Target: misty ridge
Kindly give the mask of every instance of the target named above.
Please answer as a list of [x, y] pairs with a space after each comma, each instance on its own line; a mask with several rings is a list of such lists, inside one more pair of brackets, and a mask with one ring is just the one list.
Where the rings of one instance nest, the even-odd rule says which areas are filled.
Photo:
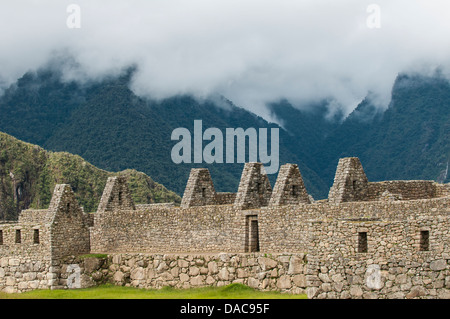
[[212, 96], [224, 96], [235, 104], [272, 122], [277, 122], [268, 105], [285, 99], [296, 108], [303, 110], [313, 104], [328, 100], [330, 116], [339, 111], [348, 116], [365, 98], [370, 98], [373, 105], [384, 111], [389, 105], [392, 86], [398, 74], [415, 72], [429, 76], [440, 65], [444, 76], [450, 79], [448, 38], [450, 7], [446, 0], [418, 1], [377, 1], [379, 27], [369, 27], [374, 11], [372, 2], [353, 0], [341, 4], [328, 1], [237, 1], [173, 0], [162, 2], [155, 1], [107, 2], [82, 0], [73, 3], [79, 8], [79, 28], [69, 28], [66, 22], [71, 17], [70, 4], [63, 1], [56, 3], [50, 1], [1, 4], [0, 27], [9, 31], [0, 38], [6, 49], [0, 52], [0, 84], [3, 91], [29, 70], [35, 70], [56, 60], [73, 60], [59, 65], [63, 78], [80, 84], [119, 76], [130, 66], [136, 68], [128, 86], [137, 96], [160, 100], [178, 95], [191, 95], [198, 99], [208, 99]]
[[[370, 97], [365, 98], [347, 117], [342, 109], [336, 108], [333, 100], [326, 100], [308, 105], [302, 110], [295, 107], [285, 98], [267, 105], [272, 117], [278, 119], [281, 124], [273, 123], [235, 104], [224, 96], [216, 95], [209, 98], [200, 98], [190, 95], [180, 95], [160, 100], [137, 96], [131, 89], [130, 82], [136, 71], [135, 65], [125, 69], [121, 75], [81, 82], [66, 79], [61, 70], [68, 69], [67, 63], [74, 69], [73, 59], [58, 59], [33, 72], [27, 72], [0, 97], [0, 130], [28, 142], [37, 144], [51, 151], [67, 151], [80, 156], [100, 168], [111, 171], [133, 168], [145, 173], [175, 192], [182, 194], [190, 169], [196, 167], [208, 167], [217, 182], [216, 188], [220, 191], [236, 191], [243, 165], [236, 159], [233, 163], [192, 163], [175, 164], [170, 153], [177, 142], [170, 139], [174, 130], [181, 127], [193, 133], [195, 121], [201, 118], [205, 128], [216, 128], [224, 132], [229, 128], [276, 128], [280, 129], [279, 150], [279, 164], [298, 163], [308, 190], [316, 199], [325, 198], [332, 183], [336, 163], [341, 156], [357, 156], [365, 160], [366, 173], [372, 180], [409, 179], [428, 179], [448, 181], [447, 173], [443, 174], [449, 158], [449, 126], [450, 84], [438, 69], [431, 77], [416, 74], [399, 74], [392, 88], [392, 99], [387, 109], [383, 110], [371, 103]], [[268, 176], [273, 185], [276, 173]]]
[[[228, 128], [279, 128], [279, 163], [298, 163], [308, 190], [315, 198], [325, 198], [331, 185], [336, 164], [340, 157], [357, 156], [363, 161], [369, 179], [375, 181], [395, 179], [437, 179], [448, 182], [449, 140], [449, 111], [450, 48], [448, 40], [450, 5], [447, 1], [378, 1], [379, 27], [373, 29], [367, 24], [373, 13], [368, 2], [351, 0], [341, 4], [324, 1], [230, 1], [224, 2], [171, 0], [162, 2], [137, 1], [127, 4], [123, 2], [76, 1], [80, 20], [76, 28], [69, 28], [66, 22], [73, 14], [67, 10], [69, 3], [47, 1], [0, 4], [0, 27], [8, 31], [0, 35], [5, 49], [0, 51], [0, 130], [24, 141], [37, 144], [51, 151], [66, 151], [78, 155], [100, 168], [114, 172], [133, 167], [181, 195], [192, 167], [208, 167], [220, 191], [235, 191], [242, 171], [242, 163], [193, 163], [178, 165], [169, 157], [174, 143], [170, 137], [173, 130], [180, 127], [193, 131], [194, 120], [202, 120], [205, 128], [216, 128], [224, 132]], [[272, 185], [277, 174], [270, 174]]]

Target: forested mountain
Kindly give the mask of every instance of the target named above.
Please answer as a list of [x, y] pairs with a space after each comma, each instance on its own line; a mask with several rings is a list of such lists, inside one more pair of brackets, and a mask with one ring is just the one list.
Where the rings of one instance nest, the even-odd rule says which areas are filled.
[[350, 156], [358, 156], [362, 162], [369, 179], [375, 181], [403, 179], [417, 179], [436, 180], [440, 182], [450, 182], [449, 175], [444, 173], [450, 159], [450, 83], [441, 76], [427, 77], [416, 75], [399, 75], [392, 89], [392, 99], [388, 109], [384, 112], [378, 112], [366, 100], [352, 113], [336, 131], [325, 139], [321, 146], [325, 160], [320, 168], [324, 173], [322, 177], [329, 180], [334, 173], [335, 168], [333, 164], [339, 157]]
[[326, 183], [328, 188], [331, 187], [339, 157], [355, 156], [360, 158], [369, 180], [374, 181], [405, 179], [423, 179], [444, 182], [450, 181], [447, 169], [450, 158], [450, 83], [438, 73], [433, 76], [412, 75], [402, 74], [397, 77], [392, 89], [392, 99], [386, 111], [376, 107], [367, 99], [363, 100], [351, 114], [341, 121], [339, 114], [330, 120], [325, 117], [326, 111], [324, 105], [319, 105], [311, 111], [303, 111], [294, 108], [286, 102], [272, 106], [274, 114], [283, 120], [285, 128], [297, 137], [297, 152], [310, 168], [317, 172]]
[[135, 170], [127, 170], [116, 173], [112, 173], [96, 168], [81, 157], [64, 152], [49, 152], [36, 145], [26, 143], [4, 133], [0, 133], [0, 220], [16, 220], [20, 211], [29, 208], [47, 208], [50, 202], [54, 188], [56, 184], [70, 184], [75, 193], [77, 199], [86, 212], [92, 212], [96, 210], [108, 177], [118, 175], [127, 175], [132, 196], [135, 202], [143, 204], [162, 202], [181, 202], [180, 197], [154, 181], [149, 176]]
[[[194, 120], [203, 120], [203, 130], [210, 127], [218, 128], [225, 134], [226, 128], [280, 128], [280, 165], [288, 163], [298, 163], [308, 191], [315, 199], [326, 198], [340, 157], [355, 156], [360, 157], [370, 181], [401, 179], [429, 179], [450, 182], [446, 170], [450, 154], [450, 86], [448, 81], [438, 74], [432, 77], [405, 74], [399, 75], [392, 89], [392, 100], [386, 111], [375, 107], [367, 98], [345, 119], [339, 111], [330, 119], [327, 102], [305, 106], [302, 110], [295, 108], [285, 100], [270, 105], [273, 115], [280, 120], [282, 127], [267, 121], [223, 98], [199, 100], [189, 96], [176, 96], [160, 101], [136, 96], [128, 86], [133, 69], [123, 76], [90, 83], [64, 82], [58, 72], [47, 70], [27, 73], [5, 92], [0, 98], [0, 130], [28, 142], [33, 143], [52, 151], [66, 151], [80, 156], [99, 168], [110, 171], [133, 169], [144, 172], [157, 182], [182, 195], [191, 167], [209, 167], [217, 191], [236, 192], [244, 164], [239, 163], [233, 164], [175, 164], [171, 157], [172, 147], [178, 142], [170, 140], [172, 131], [177, 128], [186, 128], [193, 134]], [[269, 176], [273, 187], [276, 178], [274, 174]]]
[[[177, 96], [160, 101], [138, 97], [128, 87], [132, 70], [122, 77], [106, 79], [100, 82], [81, 85], [74, 82], [64, 83], [56, 71], [43, 70], [36, 72], [29, 72], [8, 89], [0, 100], [0, 130], [31, 143], [35, 143], [49, 150], [56, 151], [65, 151], [79, 155], [98, 167], [110, 171], [118, 171], [131, 168], [144, 172], [158, 182], [182, 196], [191, 167], [205, 167], [209, 168], [217, 190], [235, 192], [238, 186], [244, 163], [208, 164], [204, 163], [194, 164], [175, 164], [171, 157], [172, 147], [178, 142], [171, 140], [172, 131], [177, 128], [186, 128], [193, 134], [194, 120], [202, 120], [203, 128], [218, 128], [225, 135], [226, 128], [241, 128], [245, 130], [249, 128], [268, 128], [268, 138], [270, 142], [270, 128], [279, 128], [279, 164], [288, 163], [298, 163], [305, 180], [306, 185], [313, 196], [324, 196], [327, 192], [326, 183], [300, 159], [293, 148], [296, 137], [288, 134], [276, 124], [270, 123], [252, 113], [234, 105], [223, 97], [200, 101], [190, 96]], [[276, 173], [269, 176], [273, 187], [276, 177]], [[271, 148], [269, 144], [268, 149], [270, 154]]]

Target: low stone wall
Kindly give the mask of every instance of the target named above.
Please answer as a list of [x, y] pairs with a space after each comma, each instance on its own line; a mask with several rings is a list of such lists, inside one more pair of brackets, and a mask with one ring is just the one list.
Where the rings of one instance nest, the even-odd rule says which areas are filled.
[[13, 293], [23, 292], [36, 289], [47, 289], [52, 286], [55, 276], [52, 270], [50, 260], [44, 258], [40, 260], [34, 259], [15, 257], [2, 257], [0, 260], [0, 285], [2, 292]]
[[441, 197], [450, 196], [450, 185], [449, 183], [445, 184], [441, 184], [435, 183], [436, 191], [436, 197]]
[[218, 205], [228, 205], [233, 204], [236, 198], [236, 193], [218, 192], [215, 197], [216, 203]]
[[400, 200], [405, 200], [428, 199], [436, 197], [436, 185], [433, 181], [413, 180], [408, 181], [394, 181], [372, 182], [368, 182], [368, 200], [379, 200], [383, 198], [383, 193], [387, 192], [395, 196], [398, 196]]
[[450, 254], [424, 254], [413, 261], [405, 260], [404, 256], [392, 256], [389, 260], [381, 261], [366, 255], [351, 259], [335, 256], [325, 259], [316, 256], [300, 253], [293, 254], [289, 253], [271, 254], [255, 253], [179, 254], [140, 254], [124, 253], [108, 255], [104, 257], [67, 257], [60, 261], [33, 261], [9, 257], [0, 258], [0, 282], [4, 287], [3, 292], [22, 292], [34, 289], [64, 289], [84, 288], [106, 283], [137, 288], [157, 289], [167, 286], [182, 289], [209, 286], [219, 287], [233, 283], [241, 283], [262, 291], [278, 291], [286, 293], [302, 294], [306, 293], [310, 299], [406, 299], [410, 298], [423, 299], [450, 299]]
[[244, 212], [234, 209], [232, 205], [218, 206], [212, 205], [210, 206], [183, 208], [173, 207], [158, 207], [146, 210], [139, 210], [100, 212], [94, 214], [94, 225], [91, 229], [91, 253], [110, 253], [133, 252], [151, 253], [164, 251], [173, 253], [184, 252], [212, 252], [216, 251], [233, 252], [244, 252], [245, 238], [245, 219]]
[[354, 260], [350, 263], [345, 264], [343, 259], [335, 258], [318, 261], [311, 260], [306, 276], [308, 284], [307, 294], [308, 298], [321, 299], [444, 299], [450, 299], [450, 255], [441, 255], [439, 256], [428, 256], [412, 261], [406, 260], [401, 256], [379, 263], [372, 259]]
[[66, 260], [65, 264], [61, 265], [60, 287], [67, 287], [68, 279], [71, 275], [67, 270], [73, 271], [75, 264], [79, 264], [81, 278], [78, 282], [82, 287], [91, 286], [93, 282], [100, 283], [112, 283], [117, 285], [141, 288], [160, 288], [167, 286], [178, 288], [188, 288], [210, 286], [222, 286], [234, 283], [241, 283], [260, 290], [269, 291], [279, 291], [300, 294], [305, 293], [306, 281], [304, 273], [307, 260], [305, 254], [275, 254], [249, 253], [245, 254], [220, 253], [216, 254], [109, 254], [106, 260], [91, 258], [86, 259], [82, 262], [74, 258]]

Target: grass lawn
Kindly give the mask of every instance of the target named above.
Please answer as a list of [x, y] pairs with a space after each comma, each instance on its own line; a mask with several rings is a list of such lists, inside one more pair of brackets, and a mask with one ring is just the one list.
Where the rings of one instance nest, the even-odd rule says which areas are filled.
[[307, 299], [306, 295], [283, 294], [278, 292], [262, 292], [241, 284], [231, 284], [231, 285], [220, 287], [210, 287], [187, 289], [176, 289], [169, 287], [165, 287], [161, 289], [142, 289], [109, 285], [105, 285], [97, 287], [84, 289], [60, 290], [36, 290], [19, 294], [14, 294], [0, 293], [0, 299]]

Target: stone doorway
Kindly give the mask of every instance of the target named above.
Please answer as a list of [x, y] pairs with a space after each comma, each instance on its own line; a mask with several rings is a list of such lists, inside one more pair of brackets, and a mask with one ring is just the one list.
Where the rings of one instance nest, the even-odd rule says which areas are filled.
[[248, 215], [250, 216], [246, 216], [246, 226], [245, 247], [245, 252], [259, 252], [260, 248], [259, 247], [259, 237], [258, 222], [257, 215]]

